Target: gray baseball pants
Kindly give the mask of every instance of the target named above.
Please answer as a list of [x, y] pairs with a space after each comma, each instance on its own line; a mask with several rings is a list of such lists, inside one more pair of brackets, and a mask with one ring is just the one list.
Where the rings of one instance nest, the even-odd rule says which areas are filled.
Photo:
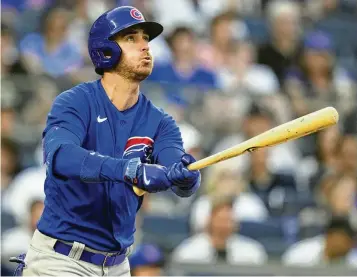
[[[53, 248], [57, 240], [43, 234], [36, 230], [34, 234], [27, 253], [25, 260], [26, 265], [23, 271], [23, 276], [43, 276], [41, 275], [54, 276], [64, 275], [73, 276], [130, 276], [130, 269], [129, 262], [127, 256], [125, 259], [121, 264], [112, 266], [99, 266], [79, 260], [80, 257], [84, 249], [96, 253], [101, 253], [108, 256], [111, 253], [105, 252], [97, 251], [87, 247], [83, 244], [76, 242], [73, 243], [71, 250], [68, 256], [63, 255], [55, 252]], [[130, 255], [130, 249], [126, 252], [126, 256]]]

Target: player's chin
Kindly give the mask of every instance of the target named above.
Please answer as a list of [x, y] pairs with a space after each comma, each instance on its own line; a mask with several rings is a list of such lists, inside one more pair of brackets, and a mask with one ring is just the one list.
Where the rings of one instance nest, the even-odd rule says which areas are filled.
[[140, 69], [142, 70], [137, 70], [135, 73], [136, 77], [134, 78], [140, 81], [142, 81], [146, 79], [151, 73], [153, 71], [150, 69], [146, 69], [148, 70]]
[[136, 74], [145, 77], [143, 78], [147, 78], [152, 72], [152, 67], [150, 66], [141, 66], [137, 69]]

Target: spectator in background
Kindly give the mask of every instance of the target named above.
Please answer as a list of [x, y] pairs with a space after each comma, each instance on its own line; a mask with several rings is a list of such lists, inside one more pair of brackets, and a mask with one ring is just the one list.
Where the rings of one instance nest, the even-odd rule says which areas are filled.
[[347, 218], [334, 217], [330, 221], [324, 234], [311, 238], [300, 241], [290, 247], [284, 254], [282, 258], [283, 264], [287, 266], [303, 266], [328, 265], [339, 264], [353, 267], [357, 267], [357, 262], [356, 257], [352, 256], [352, 250], [354, 245], [354, 241], [356, 237], [356, 231]]
[[299, 65], [294, 68], [290, 69], [287, 73], [284, 86], [287, 93], [291, 99], [294, 117], [298, 117], [325, 107], [331, 104], [336, 107], [342, 115], [346, 108], [350, 106], [347, 101], [356, 100], [352, 98], [353, 90], [353, 82], [348, 71], [337, 65], [332, 41], [329, 35], [321, 31], [315, 31], [307, 34], [305, 38], [303, 51]]
[[[12, 18], [13, 23], [12, 25], [16, 31], [17, 38], [21, 39], [22, 38], [29, 33], [35, 32], [41, 28], [41, 17], [44, 11], [54, 4], [56, 0], [20, 0], [23, 2], [22, 9], [19, 14]], [[15, 2], [17, 1], [19, 0], [15, 0]]]
[[14, 257], [27, 252], [33, 234], [36, 229], [38, 220], [39, 220], [42, 214], [44, 206], [43, 200], [32, 199], [29, 206], [27, 207], [29, 215], [29, 220], [27, 220], [22, 224], [18, 226], [8, 230], [3, 234], [2, 239], [2, 252], [1, 256], [3, 265], [4, 263], [10, 268], [16, 269], [17, 263], [9, 263], [9, 258]]
[[[200, 28], [200, 18], [197, 10], [195, 6], [195, 1], [189, 0], [177, 0], [173, 1], [161, 0], [152, 0], [150, 1], [146, 1], [150, 7], [153, 15], [159, 23], [160, 22], [165, 28], [165, 32], [171, 33], [177, 26], [181, 26], [183, 25], [189, 28]], [[195, 30], [198, 31], [198, 29]]]
[[344, 175], [337, 176], [335, 181], [328, 190], [327, 199], [328, 204], [330, 212], [330, 214], [337, 216], [342, 216], [354, 218], [357, 220], [357, 209], [356, 205], [357, 195], [357, 175], [353, 174], [348, 175], [346, 174]]
[[20, 159], [19, 146], [12, 139], [2, 136], [1, 139], [1, 190], [2, 196], [9, 186], [14, 178], [21, 168]]
[[172, 61], [157, 63], [154, 67], [151, 75], [147, 78], [147, 82], [152, 82], [159, 83], [165, 92], [167, 100], [173, 106], [178, 106], [182, 105], [185, 109], [197, 93], [198, 94], [202, 95], [206, 90], [215, 89], [217, 85], [216, 76], [214, 72], [202, 67], [197, 59], [196, 50], [197, 52], [196, 43], [197, 37], [192, 29], [185, 27], [178, 27], [168, 36], [167, 41], [172, 53]]
[[[14, 141], [9, 138], [5, 136], [4, 132], [2, 132], [1, 143], [1, 234], [9, 229], [13, 228], [16, 224], [16, 220], [12, 213], [4, 210], [3, 205], [6, 193], [11, 189], [11, 183], [13, 179], [20, 170], [20, 159], [18, 145]], [[2, 125], [5, 120], [2, 116]]]
[[20, 51], [22, 56], [29, 71], [35, 75], [43, 73], [55, 78], [63, 76], [68, 76], [75, 77], [75, 72], [80, 69], [83, 64], [83, 59], [78, 49], [78, 45], [70, 43], [67, 37], [69, 18], [70, 20], [68, 11], [62, 8], [55, 6], [45, 12], [41, 25], [42, 29], [40, 33], [31, 33], [25, 36], [20, 43]]
[[320, 232], [323, 226], [326, 226], [331, 216], [342, 216], [350, 219], [353, 224], [357, 223], [357, 209], [356, 205], [357, 195], [357, 180], [356, 175], [346, 174], [327, 173], [322, 177], [320, 182], [315, 186], [315, 190], [313, 195], [314, 199], [314, 204], [306, 207], [301, 210], [299, 214], [300, 228], [300, 238], [305, 238], [313, 236]]
[[[333, 126], [319, 132], [308, 140], [307, 138], [301, 146], [307, 152], [314, 153], [313, 155], [309, 155], [301, 160], [296, 172], [296, 177], [301, 188], [306, 191], [311, 192], [315, 192], [316, 185], [320, 183], [322, 177], [329, 172], [336, 172], [339, 161], [338, 152], [340, 145], [340, 140], [343, 138], [338, 126]], [[309, 140], [312, 143], [308, 144]]]
[[212, 70], [217, 71], [223, 67], [227, 66], [229, 62], [230, 56], [228, 55], [230, 47], [238, 41], [245, 39], [248, 35], [248, 30], [244, 22], [238, 21], [237, 14], [233, 11], [228, 11], [217, 15], [211, 20], [209, 28], [209, 41], [207, 42], [200, 43], [198, 55], [199, 59], [204, 66]]
[[338, 168], [340, 172], [350, 174], [357, 174], [357, 136], [350, 134], [352, 135], [347, 135], [343, 136], [343, 137], [339, 144], [338, 151], [338, 159], [339, 161]]
[[257, 95], [270, 95], [280, 92], [279, 83], [273, 71], [269, 67], [255, 63], [256, 57], [256, 50], [254, 44], [247, 42], [240, 42], [231, 46], [229, 50], [229, 58], [227, 63], [227, 67], [222, 68], [218, 74], [221, 88], [225, 91], [236, 94], [240, 94], [240, 92], [245, 92]]
[[26, 81], [25, 77], [28, 73], [20, 57], [19, 51], [17, 47], [16, 35], [13, 29], [7, 25], [2, 23], [1, 26], [1, 93], [2, 119], [2, 125], [5, 129], [2, 129], [2, 134], [13, 135], [14, 128], [15, 112], [23, 106], [31, 92], [25, 82]]
[[[1, 135], [4, 137], [11, 138], [15, 137], [16, 117], [16, 110], [13, 103], [10, 102], [14, 102], [10, 94], [9, 97], [11, 99], [6, 99], [9, 92], [8, 90], [6, 91], [2, 91], [1, 100]], [[4, 83], [2, 83], [2, 89], [4, 89]]]
[[267, 9], [267, 19], [269, 23], [270, 31], [270, 39], [268, 43], [260, 46], [258, 50], [257, 62], [269, 66], [275, 73], [281, 86], [283, 83], [284, 77], [288, 68], [298, 63], [300, 52], [301, 20], [300, 7], [298, 3], [291, 1], [275, 0], [269, 2]]
[[155, 245], [151, 244], [143, 244], [137, 246], [133, 253], [129, 256], [129, 260], [131, 271], [131, 276], [163, 276], [164, 258], [162, 251]]
[[28, 221], [29, 217], [28, 209], [30, 202], [34, 199], [40, 199], [44, 200], [45, 196], [44, 191], [44, 185], [46, 174], [46, 166], [43, 162], [42, 144], [40, 143], [37, 148], [34, 155], [35, 165], [25, 169], [19, 172], [13, 179], [7, 191], [3, 192], [2, 207], [3, 210], [13, 215], [15, 218], [18, 224], [22, 224]]
[[271, 216], [282, 216], [286, 211], [286, 205], [293, 201], [297, 198], [297, 186], [293, 175], [286, 173], [275, 173], [270, 170], [268, 166], [268, 150], [265, 148], [260, 148], [251, 153], [250, 166], [248, 170], [244, 175], [249, 185], [249, 190], [259, 196], [266, 206]]
[[204, 231], [207, 227], [209, 221], [212, 208], [212, 203], [216, 198], [232, 196], [233, 200], [233, 216], [236, 222], [245, 220], [259, 222], [265, 221], [268, 217], [268, 211], [260, 198], [253, 193], [246, 191], [246, 184], [243, 179], [237, 171], [231, 169], [224, 164], [218, 164], [208, 169], [204, 179], [206, 180], [204, 188], [204, 193], [196, 199], [191, 208], [190, 226], [192, 231], [196, 233]]
[[3, 78], [10, 75], [15, 74], [26, 74], [27, 72], [19, 58], [20, 58], [19, 52], [16, 45], [16, 40], [14, 30], [7, 25], [3, 23], [1, 25], [1, 77]]
[[201, 0], [197, 1], [202, 15], [208, 19], [212, 18], [220, 13], [227, 11], [234, 11], [239, 14], [243, 16], [260, 15], [261, 9], [261, 4], [262, 0], [227, 0], [223, 1], [209, 0]]
[[233, 213], [233, 206], [234, 200], [230, 197], [219, 197], [214, 200], [212, 204], [211, 215], [210, 219], [205, 231], [185, 240], [173, 251], [172, 258], [175, 262], [191, 263], [210, 264], [220, 262], [225, 262], [231, 264], [251, 264], [260, 265], [265, 263], [267, 259], [267, 255], [263, 246], [255, 240], [236, 234], [239, 223], [235, 219]]
[[172, 62], [156, 64], [151, 75], [148, 78], [148, 80], [171, 85], [176, 87], [178, 85], [182, 87], [187, 86], [194, 86], [206, 88], [216, 88], [216, 78], [215, 73], [202, 67], [199, 63], [197, 59], [196, 35], [192, 29], [185, 27], [176, 27], [167, 39], [168, 43], [172, 51], [173, 58]]
[[319, 21], [334, 15], [341, 16], [352, 15], [357, 12], [357, 5], [356, 1], [352, 0], [326, 0], [324, 1], [305, 1], [305, 7], [307, 15], [315, 21]]
[[69, 24], [68, 29], [68, 38], [70, 42], [78, 48], [79, 52], [84, 59], [85, 59], [88, 64], [90, 61], [88, 53], [87, 38], [88, 40], [88, 31], [91, 25], [91, 19], [89, 16], [89, 0], [78, 0], [73, 3], [74, 6], [73, 9], [72, 19]]
[[88, 48], [87, 43], [89, 32], [92, 22], [108, 9], [110, 9], [108, 1], [79, 0], [75, 1], [71, 1], [64, 2], [64, 0], [57, 0], [58, 4], [63, 6], [66, 2], [66, 8], [71, 11], [70, 16], [70, 22], [68, 28], [68, 38], [69, 42], [77, 47], [80, 53], [84, 60], [85, 65], [89, 65], [90, 69], [85, 73], [89, 75], [91, 71], [93, 71], [91, 62], [90, 57], [88, 54]]

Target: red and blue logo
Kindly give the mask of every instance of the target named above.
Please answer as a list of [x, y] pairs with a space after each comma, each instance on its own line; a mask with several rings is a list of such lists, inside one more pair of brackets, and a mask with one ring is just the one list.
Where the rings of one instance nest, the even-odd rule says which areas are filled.
[[124, 149], [123, 158], [129, 158], [140, 157], [142, 161], [144, 161], [149, 162], [153, 149], [154, 140], [149, 137], [141, 137], [135, 136], [137, 137], [133, 137], [129, 138], [126, 144]]
[[144, 20], [144, 18], [140, 11], [134, 8], [135, 9], [130, 10], [130, 14], [134, 19], [139, 20]]

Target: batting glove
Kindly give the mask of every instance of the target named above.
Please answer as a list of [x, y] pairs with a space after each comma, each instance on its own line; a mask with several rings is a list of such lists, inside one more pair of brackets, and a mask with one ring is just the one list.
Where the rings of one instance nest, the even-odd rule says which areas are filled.
[[181, 159], [181, 162], [174, 164], [168, 168], [168, 178], [172, 184], [171, 188], [174, 193], [181, 197], [190, 197], [193, 193], [197, 191], [200, 186], [201, 178], [201, 173], [197, 170], [187, 170], [187, 166], [196, 161], [192, 156], [188, 154], [184, 154]]
[[129, 184], [150, 193], [153, 193], [161, 191], [165, 191], [171, 187], [171, 183], [167, 176], [167, 168], [163, 166], [154, 164], [146, 164], [142, 163], [139, 157], [128, 160], [128, 161], [124, 167], [124, 180]]

